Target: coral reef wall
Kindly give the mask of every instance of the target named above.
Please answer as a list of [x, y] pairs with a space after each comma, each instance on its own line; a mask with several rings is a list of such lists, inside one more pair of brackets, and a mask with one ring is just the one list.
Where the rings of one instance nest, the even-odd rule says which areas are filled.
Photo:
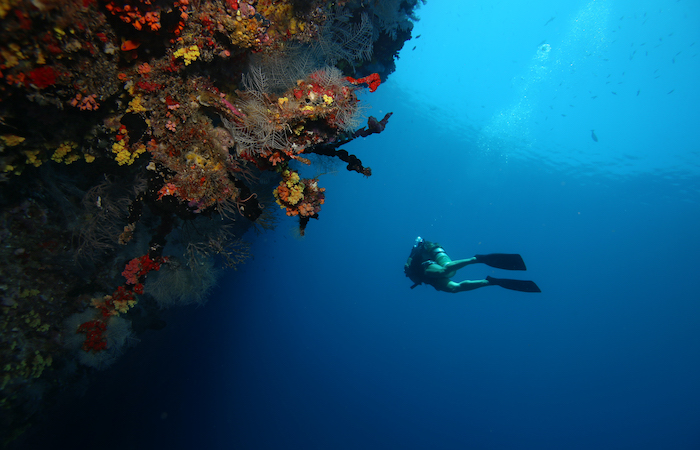
[[240, 238], [252, 226], [264, 232], [280, 220], [298, 220], [301, 235], [311, 219], [319, 219], [325, 198], [320, 177], [302, 179], [299, 169], [317, 158], [339, 158], [351, 170], [370, 177], [371, 169], [339, 147], [355, 138], [383, 131], [390, 117], [362, 119], [357, 94], [362, 88], [374, 91], [393, 70], [397, 53], [410, 36], [418, 0], [370, 2], [309, 0], [0, 0], [0, 261], [1, 327], [0, 438], [9, 443], [30, 426], [34, 416], [57, 398], [56, 393], [114, 362], [147, 329], [161, 329], [160, 308], [202, 302], [222, 269], [242, 263], [249, 255], [249, 245]]

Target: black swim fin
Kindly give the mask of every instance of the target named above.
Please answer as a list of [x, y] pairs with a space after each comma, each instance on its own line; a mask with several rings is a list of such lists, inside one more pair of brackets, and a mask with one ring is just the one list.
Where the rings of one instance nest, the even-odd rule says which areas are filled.
[[496, 254], [479, 255], [475, 255], [478, 263], [483, 263], [491, 267], [508, 270], [526, 270], [525, 264], [522, 258], [519, 254], [510, 254], [494, 253]]
[[541, 292], [540, 288], [532, 281], [526, 280], [500, 279], [487, 276], [486, 279], [490, 284], [495, 285], [502, 287], [506, 289], [518, 291], [523, 292], [530, 292], [537, 293]]

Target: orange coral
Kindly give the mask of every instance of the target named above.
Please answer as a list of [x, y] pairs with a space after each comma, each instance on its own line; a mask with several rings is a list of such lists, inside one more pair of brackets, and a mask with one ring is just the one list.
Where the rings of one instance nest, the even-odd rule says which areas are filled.
[[318, 179], [301, 179], [295, 170], [285, 169], [282, 173], [282, 180], [273, 193], [277, 203], [281, 209], [285, 209], [288, 216], [313, 217], [320, 211], [320, 205], [324, 203], [324, 188], [318, 188], [317, 183]]

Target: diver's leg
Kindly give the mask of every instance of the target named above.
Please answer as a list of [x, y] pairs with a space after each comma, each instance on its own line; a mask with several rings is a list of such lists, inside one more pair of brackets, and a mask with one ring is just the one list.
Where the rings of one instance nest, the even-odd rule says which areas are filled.
[[468, 265], [476, 263], [478, 258], [474, 257], [466, 259], [458, 260], [453, 261], [442, 249], [434, 256], [435, 261], [441, 266], [445, 269], [445, 273], [448, 273], [456, 271]]
[[466, 280], [458, 283], [452, 281], [448, 278], [436, 278], [425, 282], [434, 287], [436, 290], [451, 293], [464, 292], [491, 285], [488, 280]]
[[489, 281], [485, 280], [465, 280], [458, 283], [450, 281], [447, 286], [448, 292], [455, 293], [469, 291], [490, 285]]
[[455, 271], [460, 269], [468, 265], [477, 263], [476, 257], [466, 259], [458, 260], [448, 262], [444, 266], [447, 272]]

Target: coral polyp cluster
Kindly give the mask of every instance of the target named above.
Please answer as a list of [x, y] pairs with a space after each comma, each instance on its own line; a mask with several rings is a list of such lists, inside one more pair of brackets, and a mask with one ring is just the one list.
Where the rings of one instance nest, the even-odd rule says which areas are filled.
[[0, 304], [0, 437], [6, 439], [24, 428], [37, 409], [74, 378], [113, 363], [139, 332], [164, 326], [158, 316], [159, 308], [202, 301], [220, 273], [216, 267], [234, 267], [247, 259], [250, 245], [240, 239], [249, 228], [271, 229], [277, 220], [297, 219], [302, 236], [311, 218], [320, 219], [326, 194], [319, 175], [299, 176], [315, 170], [312, 161], [338, 158], [351, 170], [370, 177], [371, 169], [341, 147], [352, 140], [382, 132], [391, 116], [363, 118], [358, 93], [367, 88], [373, 93], [395, 68], [394, 59], [411, 32], [417, 0], [360, 1], [232, 0], [6, 0], [0, 2]]
[[304, 236], [306, 226], [310, 218], [318, 218], [318, 214], [325, 199], [324, 192], [326, 188], [318, 188], [318, 178], [306, 179], [301, 179], [297, 171], [287, 169], [282, 170], [282, 180], [273, 192], [276, 203], [285, 211], [287, 216], [299, 216], [300, 222], [300, 234]]

